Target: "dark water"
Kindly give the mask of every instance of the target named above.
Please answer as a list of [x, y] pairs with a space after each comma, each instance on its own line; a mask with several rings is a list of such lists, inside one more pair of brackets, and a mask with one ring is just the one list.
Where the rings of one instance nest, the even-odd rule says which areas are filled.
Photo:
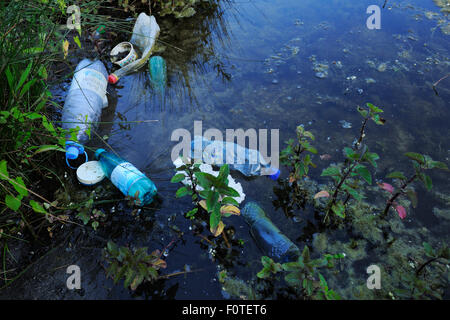
[[[27, 297], [98, 298], [132, 298], [223, 299], [221, 285], [217, 279], [218, 265], [226, 264], [228, 272], [248, 281], [262, 268], [259, 260], [262, 255], [249, 235], [247, 226], [241, 217], [226, 218], [225, 223], [235, 229], [235, 238], [244, 240], [246, 245], [233, 247], [235, 257], [232, 264], [212, 258], [205, 244], [189, 230], [191, 222], [182, 216], [192, 208], [189, 199], [174, 200], [178, 186], [168, 182], [174, 173], [170, 155], [175, 142], [169, 140], [174, 129], [185, 128], [193, 134], [193, 121], [202, 120], [203, 129], [216, 128], [225, 133], [225, 129], [280, 129], [280, 143], [295, 136], [295, 127], [302, 124], [316, 136], [315, 146], [321, 154], [331, 154], [331, 160], [322, 161], [316, 155], [314, 159], [319, 168], [312, 171], [310, 177], [324, 184], [329, 181], [319, 177], [321, 170], [333, 162], [343, 161], [342, 148], [350, 145], [358, 134], [361, 121], [355, 107], [370, 102], [383, 108], [387, 124], [382, 127], [369, 125], [366, 141], [370, 149], [381, 156], [374, 178], [383, 179], [388, 172], [400, 169], [410, 174], [410, 165], [402, 153], [412, 151], [428, 154], [434, 159], [448, 163], [450, 121], [448, 80], [440, 83], [437, 97], [431, 87], [434, 82], [448, 73], [450, 40], [437, 26], [439, 19], [448, 19], [441, 15], [429, 19], [424, 15], [426, 11], [440, 12], [431, 0], [390, 2], [382, 12], [382, 30], [369, 30], [366, 26], [366, 8], [373, 3], [382, 6], [384, 1], [237, 1], [224, 4], [213, 14], [201, 11], [198, 16], [173, 25], [161, 21], [161, 37], [167, 49], [161, 53], [168, 63], [168, 83], [164, 105], [152, 92], [146, 70], [121, 79], [117, 87], [109, 87], [110, 103], [103, 119], [124, 120], [160, 120], [156, 122], [100, 127], [100, 136], [109, 135], [108, 143], [118, 154], [134, 164], [156, 182], [162, 202], [151, 210], [144, 210], [138, 220], [130, 215], [130, 210], [123, 204], [116, 205], [112, 224], [99, 231], [99, 240], [85, 233], [72, 234], [73, 249], [67, 250], [67, 242], [57, 253], [58, 259], [50, 257], [34, 268], [33, 274], [47, 274], [39, 281], [35, 279], [18, 285]], [[168, 250], [166, 273], [182, 270], [186, 264], [193, 270], [202, 270], [160, 282], [154, 287], [147, 287], [133, 294], [106, 278], [97, 260], [108, 238], [122, 244], [162, 249], [173, 239], [178, 239]], [[233, 174], [243, 186], [246, 198], [257, 201], [280, 229], [302, 248], [306, 242], [310, 244], [315, 222], [307, 213], [294, 209], [295, 220], [286, 216], [281, 208], [276, 208], [274, 188], [281, 188], [277, 183], [264, 177], [249, 179]], [[432, 214], [434, 206], [449, 209], [436, 196], [419, 187], [419, 207], [408, 209], [408, 218], [400, 223], [413, 233], [425, 226], [427, 233], [414, 239], [419, 248], [423, 240], [437, 244], [448, 243], [449, 220]], [[333, 283], [336, 290], [365, 282], [365, 269], [369, 264], [384, 259], [370, 252], [356, 264], [351, 274], [341, 273]], [[65, 269], [53, 269], [67, 264], [79, 264], [83, 273], [84, 294], [78, 295], [65, 289]], [[435, 190], [449, 195], [448, 175], [430, 172]], [[313, 69], [315, 61], [328, 66], [326, 79], [317, 78]], [[338, 231], [329, 233], [329, 241], [344, 241], [347, 235]], [[180, 240], [168, 225], [176, 225], [184, 234]], [[341, 119], [351, 123], [351, 128], [342, 128]], [[288, 168], [282, 168], [282, 178], [288, 177]], [[377, 70], [383, 62], [387, 69], [381, 72]], [[356, 298], [350, 294], [344, 293], [346, 298]]]

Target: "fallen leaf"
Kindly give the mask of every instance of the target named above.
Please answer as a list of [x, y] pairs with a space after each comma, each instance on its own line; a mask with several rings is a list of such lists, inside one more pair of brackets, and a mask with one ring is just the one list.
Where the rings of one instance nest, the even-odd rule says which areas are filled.
[[225, 226], [223, 222], [221, 221], [220, 221], [217, 227], [214, 229], [211, 228], [210, 230], [211, 232], [214, 236], [215, 237], [219, 236], [222, 232], [223, 231]]
[[233, 205], [225, 205], [220, 208], [220, 213], [223, 214], [229, 214], [240, 215], [240, 209]]
[[204, 210], [208, 211], [207, 207], [206, 200], [201, 200], [199, 203], [199, 204]]
[[292, 183], [296, 181], [296, 179], [294, 175], [292, 173], [289, 178], [289, 183]]
[[321, 160], [329, 160], [333, 157], [329, 154], [324, 154], [319, 156]]
[[67, 56], [69, 47], [69, 42], [66, 40], [64, 40], [63, 42], [63, 46], [64, 60]]
[[384, 190], [385, 190], [392, 194], [394, 190], [394, 188], [391, 184], [385, 183], [378, 183], [378, 186]]
[[330, 197], [330, 195], [327, 191], [323, 190], [319, 192], [314, 195], [314, 199], [320, 198], [323, 197], [328, 197], [326, 198]]

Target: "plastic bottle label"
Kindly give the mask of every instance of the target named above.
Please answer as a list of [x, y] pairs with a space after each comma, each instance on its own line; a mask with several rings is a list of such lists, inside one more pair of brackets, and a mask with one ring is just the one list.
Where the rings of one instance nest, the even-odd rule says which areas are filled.
[[85, 68], [75, 73], [70, 90], [71, 89], [91, 90], [103, 98], [106, 94], [107, 82], [103, 74], [98, 71], [91, 69]]
[[[132, 183], [134, 183], [137, 179], [145, 177], [145, 175], [129, 162], [125, 162], [120, 164], [112, 171], [111, 176], [111, 181], [123, 194], [128, 195], [128, 191]], [[135, 195], [129, 195], [133, 197]]]

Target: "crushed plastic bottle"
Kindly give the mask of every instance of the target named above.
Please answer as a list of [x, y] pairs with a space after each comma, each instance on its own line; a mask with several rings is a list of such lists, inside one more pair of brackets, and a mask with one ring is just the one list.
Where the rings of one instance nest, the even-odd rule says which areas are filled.
[[126, 75], [134, 72], [141, 68], [147, 61], [150, 57], [155, 43], [160, 31], [160, 28], [155, 19], [154, 16], [149, 16], [143, 12], [139, 14], [134, 27], [132, 36], [129, 42], [136, 47], [142, 52], [142, 57], [121, 68], [109, 75], [108, 80], [109, 83], [114, 84], [122, 77]]
[[106, 96], [107, 78], [108, 74], [102, 62], [100, 61], [92, 61], [88, 59], [84, 59], [77, 65], [72, 82], [65, 100], [64, 107], [62, 113], [62, 128], [68, 130], [80, 127], [77, 136], [78, 142], [68, 140], [66, 143], [66, 161], [69, 166], [68, 159], [77, 159], [79, 154], [85, 153], [83, 145], [89, 138], [87, 131], [90, 126], [100, 118], [102, 108], [108, 106], [108, 101]]
[[278, 229], [268, 217], [260, 206], [254, 202], [248, 202], [241, 211], [241, 213], [247, 223], [250, 227], [250, 233], [255, 240], [259, 248], [266, 254], [273, 259], [275, 259], [283, 262], [292, 261], [299, 257], [301, 253], [298, 247]]
[[252, 149], [245, 148], [235, 143], [224, 141], [212, 141], [196, 135], [191, 143], [191, 158], [195, 160], [200, 160], [205, 163], [220, 166], [228, 162], [230, 168], [239, 171], [246, 176], [256, 176], [264, 174], [273, 180], [277, 180], [280, 174], [280, 170], [269, 165], [259, 151]]
[[157, 192], [157, 189], [153, 182], [140, 171], [132, 164], [101, 148], [96, 151], [95, 156], [100, 163], [105, 174], [118, 189], [125, 195], [135, 199], [135, 204], [139, 206], [150, 204]]

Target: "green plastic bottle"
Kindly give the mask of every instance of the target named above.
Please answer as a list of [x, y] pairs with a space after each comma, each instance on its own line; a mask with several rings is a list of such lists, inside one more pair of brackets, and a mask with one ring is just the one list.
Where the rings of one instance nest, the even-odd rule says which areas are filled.
[[153, 89], [161, 94], [164, 94], [164, 90], [166, 85], [167, 77], [167, 69], [165, 60], [160, 56], [152, 56], [149, 61], [149, 76]]
[[118, 189], [125, 195], [135, 198], [135, 204], [139, 206], [150, 204], [157, 192], [157, 189], [153, 182], [134, 166], [134, 165], [103, 149], [98, 149], [95, 154], [96, 159], [99, 161], [105, 174]]

